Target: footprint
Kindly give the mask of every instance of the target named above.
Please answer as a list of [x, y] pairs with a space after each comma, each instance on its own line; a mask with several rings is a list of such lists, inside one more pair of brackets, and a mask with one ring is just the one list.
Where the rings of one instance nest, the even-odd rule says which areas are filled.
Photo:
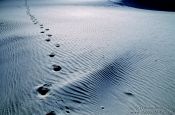
[[39, 28], [43, 28], [45, 27], [41, 27]]
[[66, 113], [70, 113], [69, 109], [70, 111], [70, 109], [67, 105], [66, 107], [65, 105]]
[[51, 57], [54, 57], [55, 55], [56, 54], [52, 53], [48, 55]]
[[49, 88], [43, 85], [44, 86], [42, 86], [37, 89], [38, 93], [42, 94], [40, 95], [45, 95], [51, 90]]
[[50, 112], [45, 115], [55, 115], [57, 114], [53, 111]]
[[47, 34], [48, 38], [49, 37], [53, 36], [51, 34]]
[[71, 109], [67, 106], [65, 106], [66, 109]]
[[61, 66], [57, 65], [53, 64], [55, 65], [52, 65], [54, 71], [60, 71], [62, 69]]
[[48, 42], [52, 40], [48, 38], [44, 40]]
[[42, 33], [46, 33], [43, 31], [39, 32]]
[[125, 92], [123, 93], [129, 96], [135, 96], [131, 93], [129, 92]]
[[43, 26], [43, 24], [40, 24], [40, 26]]
[[101, 106], [101, 109], [104, 110], [104, 106]]
[[55, 44], [56, 47], [60, 47], [60, 44]]
[[50, 29], [45, 29], [47, 31]]

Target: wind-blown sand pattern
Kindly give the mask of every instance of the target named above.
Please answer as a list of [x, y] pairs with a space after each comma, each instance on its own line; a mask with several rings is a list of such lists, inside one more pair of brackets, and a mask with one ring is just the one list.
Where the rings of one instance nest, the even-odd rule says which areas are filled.
[[134, 8], [127, 4], [123, 5], [126, 1], [122, 2], [117, 0], [86, 0], [84, 1], [78, 0], [0, 0], [0, 92], [0, 115], [94, 115], [143, 115], [147, 114], [156, 115], [175, 115], [175, 81], [174, 77], [175, 73], [175, 30], [174, 28], [175, 12], [168, 10], [153, 9], [137, 7]]

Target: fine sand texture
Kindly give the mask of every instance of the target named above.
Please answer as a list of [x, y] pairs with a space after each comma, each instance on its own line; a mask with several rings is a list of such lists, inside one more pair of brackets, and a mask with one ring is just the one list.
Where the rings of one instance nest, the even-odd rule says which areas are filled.
[[175, 115], [175, 28], [175, 13], [173, 9], [165, 9], [158, 7], [144, 5], [141, 3], [135, 3], [135, 0], [130, 1], [124, 0], [58, 0], [0, 0], [0, 115]]

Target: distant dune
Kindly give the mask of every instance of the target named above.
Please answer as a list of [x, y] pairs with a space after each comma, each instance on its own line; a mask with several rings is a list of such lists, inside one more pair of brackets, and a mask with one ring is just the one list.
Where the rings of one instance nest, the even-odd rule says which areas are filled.
[[175, 11], [175, 1], [173, 0], [110, 0], [114, 2], [114, 3], [118, 3], [119, 4], [133, 7], [145, 9], [154, 10], [169, 11]]

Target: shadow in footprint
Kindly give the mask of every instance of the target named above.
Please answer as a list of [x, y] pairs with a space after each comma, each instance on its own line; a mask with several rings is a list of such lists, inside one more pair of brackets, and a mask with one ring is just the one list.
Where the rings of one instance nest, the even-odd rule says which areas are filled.
[[66, 113], [70, 113], [70, 111], [66, 110]]
[[42, 95], [45, 95], [51, 90], [49, 89], [50, 85], [44, 84], [44, 85], [38, 88], [37, 91], [38, 93]]
[[124, 92], [125, 95], [130, 96], [134, 96], [132, 93], [128, 92]]
[[48, 37], [52, 37], [52, 35], [51, 34], [47, 34]]
[[52, 53], [48, 55], [51, 57], [54, 57], [55, 55], [56, 54]]
[[57, 114], [53, 111], [50, 112], [45, 115], [55, 115]]
[[60, 71], [62, 69], [61, 66], [55, 64], [53, 65], [52, 66], [54, 71]]
[[46, 39], [44, 40], [48, 42], [52, 40], [48, 38], [49, 39]]
[[42, 33], [46, 33], [43, 31], [39, 32]]
[[56, 47], [60, 47], [60, 44], [55, 44]]
[[67, 106], [65, 106], [66, 111], [64, 112], [69, 113], [70, 113], [70, 108]]
[[104, 110], [104, 106], [101, 106], [101, 109]]

